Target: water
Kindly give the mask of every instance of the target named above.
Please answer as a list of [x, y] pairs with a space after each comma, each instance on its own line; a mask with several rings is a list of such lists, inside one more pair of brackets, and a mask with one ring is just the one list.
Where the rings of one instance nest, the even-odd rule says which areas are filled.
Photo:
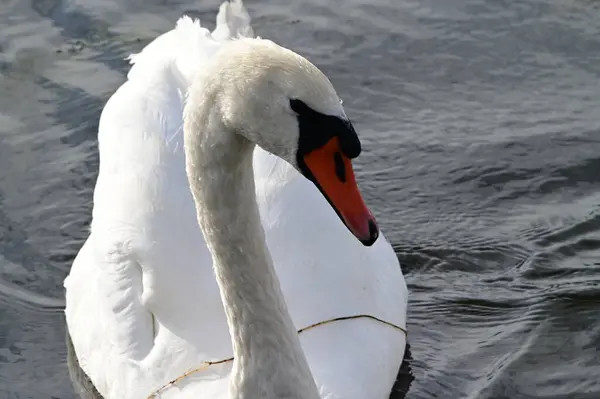
[[[600, 4], [589, 0], [531, 0], [524, 2], [489, 0], [407, 0], [297, 1], [289, 6], [270, 0], [247, 4], [257, 33], [306, 55], [331, 77], [366, 147], [358, 163], [358, 178], [367, 200], [397, 251], [410, 288], [409, 329], [414, 377], [408, 398], [600, 398], [600, 123]], [[0, 0], [0, 398], [74, 398], [66, 366], [62, 283], [89, 225], [92, 190], [97, 170], [96, 135], [98, 115], [105, 101], [123, 80], [127, 65], [123, 58], [172, 26], [181, 14], [188, 11], [212, 26], [219, 1], [64, 0]]]

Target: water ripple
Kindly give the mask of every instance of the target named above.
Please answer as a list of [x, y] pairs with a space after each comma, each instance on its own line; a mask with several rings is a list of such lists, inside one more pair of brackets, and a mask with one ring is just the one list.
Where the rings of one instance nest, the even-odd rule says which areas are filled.
[[[361, 189], [398, 254], [410, 291], [408, 327], [413, 377], [408, 398], [561, 398], [590, 399], [599, 397], [597, 348], [600, 344], [600, 218], [598, 94], [600, 90], [600, 5], [589, 0], [512, 2], [484, 0], [460, 1], [455, 0], [319, 2], [308, 0], [284, 4], [271, 1], [248, 4], [258, 33], [306, 55], [326, 72], [338, 90], [365, 146], [355, 164]], [[109, 96], [123, 80], [127, 66], [124, 58], [167, 29], [186, 10], [212, 23], [219, 2], [108, 0], [0, 1], [0, 335], [0, 398], [73, 398], [65, 363], [62, 281], [88, 230], [93, 185], [97, 174], [96, 131], [99, 112]]]

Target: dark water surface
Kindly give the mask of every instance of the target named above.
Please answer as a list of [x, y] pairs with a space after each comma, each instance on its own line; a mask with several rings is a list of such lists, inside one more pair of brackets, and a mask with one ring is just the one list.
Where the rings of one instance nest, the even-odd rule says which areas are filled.
[[[358, 177], [368, 201], [398, 253], [410, 288], [409, 327], [414, 379], [408, 398], [600, 398], [600, 3], [589, 0], [533, 0], [518, 2], [495, 0], [409, 0], [295, 1], [291, 6], [274, 0], [247, 2], [256, 32], [304, 54], [330, 75], [363, 139], [365, 150], [359, 161]], [[211, 27], [220, 1], [135, 0], [0, 0], [0, 398], [74, 398], [66, 367], [62, 282], [86, 234], [97, 167], [96, 132], [102, 105], [123, 80], [127, 65], [123, 58], [172, 26], [181, 14], [190, 11]]]

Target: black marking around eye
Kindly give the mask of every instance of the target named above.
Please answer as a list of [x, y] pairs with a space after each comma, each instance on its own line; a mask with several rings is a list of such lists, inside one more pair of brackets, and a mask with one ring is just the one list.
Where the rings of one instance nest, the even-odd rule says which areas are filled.
[[297, 99], [291, 99], [290, 102], [291, 109], [297, 113], [300, 134], [299, 141], [298, 155], [301, 156], [323, 146], [332, 138], [336, 136], [339, 138], [342, 152], [349, 158], [356, 158], [361, 153], [361, 144], [355, 130], [350, 122], [335, 116], [327, 115], [317, 112], [311, 108], [302, 101]]

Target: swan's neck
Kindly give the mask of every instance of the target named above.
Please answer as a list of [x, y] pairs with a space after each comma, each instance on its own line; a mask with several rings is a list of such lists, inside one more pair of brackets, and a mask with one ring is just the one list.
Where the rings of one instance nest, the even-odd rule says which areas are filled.
[[231, 398], [319, 398], [318, 392], [301, 347], [297, 333], [288, 311], [266, 244], [256, 199], [252, 162], [253, 144], [237, 134], [199, 123], [216, 118], [191, 117], [185, 126], [186, 167], [197, 210], [198, 220], [213, 258], [215, 272], [226, 314], [233, 345], [234, 361], [231, 383]]

